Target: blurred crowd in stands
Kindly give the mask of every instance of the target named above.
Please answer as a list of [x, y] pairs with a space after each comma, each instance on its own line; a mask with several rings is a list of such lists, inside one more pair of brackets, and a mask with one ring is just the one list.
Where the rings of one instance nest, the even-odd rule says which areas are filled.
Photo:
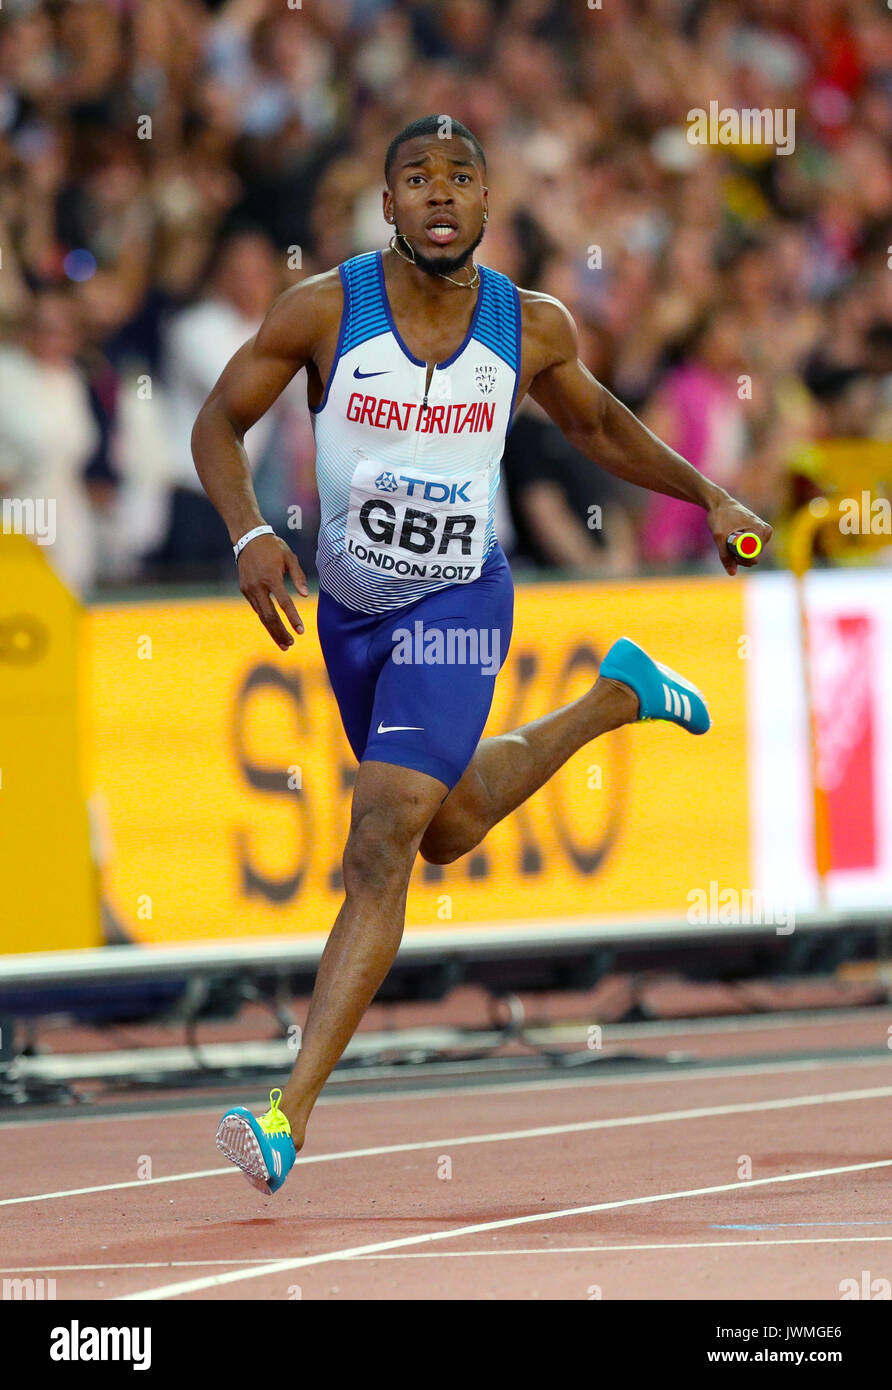
[[[281, 288], [389, 240], [381, 209], [384, 152], [395, 131], [417, 116], [445, 112], [469, 125], [487, 151], [491, 217], [478, 259], [567, 303], [580, 327], [580, 355], [597, 377], [698, 467], [773, 521], [807, 495], [798, 462], [809, 442], [831, 438], [892, 439], [892, 11], [879, 0], [323, 0], [3, 0], [0, 37], [0, 495], [58, 498], [57, 566], [74, 587], [235, 575], [227, 535], [201, 493], [188, 448], [193, 417], [229, 356], [251, 335]], [[501, 537], [516, 564], [608, 575], [717, 564], [700, 512], [617, 484], [576, 453], [533, 403], [520, 410], [505, 450]], [[247, 438], [262, 508], [313, 573], [315, 499], [312, 434], [302, 374]], [[688, 137], [688, 113], [709, 106], [795, 112], [795, 149], [782, 155], [769, 143], [695, 144]]]

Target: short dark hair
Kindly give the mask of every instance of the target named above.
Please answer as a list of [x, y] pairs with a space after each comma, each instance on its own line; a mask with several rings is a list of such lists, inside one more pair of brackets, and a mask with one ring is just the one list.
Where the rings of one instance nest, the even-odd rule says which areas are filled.
[[442, 115], [430, 115], [411, 122], [390, 142], [385, 159], [385, 179], [388, 184], [399, 147], [407, 141], [422, 136], [443, 134], [444, 121], [450, 122], [451, 135], [466, 138], [471, 144], [485, 173], [486, 169], [486, 157], [479, 140], [465, 125], [458, 121]]

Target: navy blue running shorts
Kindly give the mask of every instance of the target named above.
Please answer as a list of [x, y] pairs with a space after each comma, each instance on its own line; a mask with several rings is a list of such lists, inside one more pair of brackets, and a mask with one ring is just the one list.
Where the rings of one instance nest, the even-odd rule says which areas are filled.
[[359, 761], [379, 761], [424, 772], [451, 788], [458, 782], [474, 754], [490, 711], [496, 676], [507, 655], [513, 623], [513, 584], [509, 567], [500, 547], [495, 548], [475, 581], [438, 590], [409, 605], [383, 614], [366, 614], [346, 607], [320, 590], [317, 621], [322, 652], [348, 740]]

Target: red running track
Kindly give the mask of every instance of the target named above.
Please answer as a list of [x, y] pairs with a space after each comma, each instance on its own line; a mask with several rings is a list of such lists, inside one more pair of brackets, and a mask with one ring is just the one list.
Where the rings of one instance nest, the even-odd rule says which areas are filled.
[[[121, 1297], [224, 1299], [838, 1299], [844, 1279], [892, 1279], [892, 1069], [886, 1059], [828, 1059], [815, 1062], [740, 1060], [730, 1069], [612, 1074], [479, 1088], [330, 1099], [314, 1115], [307, 1147], [283, 1190], [272, 1199], [259, 1196], [212, 1147], [221, 1100], [199, 1097], [195, 1109], [62, 1118], [0, 1126], [0, 1262], [3, 1277], [54, 1278], [57, 1298], [105, 1300]], [[792, 1029], [783, 1042], [792, 1051], [803, 1044]]]

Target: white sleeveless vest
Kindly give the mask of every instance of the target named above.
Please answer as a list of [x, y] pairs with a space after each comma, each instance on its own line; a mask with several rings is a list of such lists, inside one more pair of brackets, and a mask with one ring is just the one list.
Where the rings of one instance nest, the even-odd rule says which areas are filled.
[[396, 328], [386, 293], [381, 251], [354, 257], [338, 266], [345, 298], [336, 353], [323, 399], [313, 413], [321, 520], [317, 560], [321, 588], [347, 607], [370, 614], [396, 609], [450, 584], [473, 582], [496, 543], [493, 518], [502, 454], [517, 391], [521, 354], [521, 318], [518, 291], [507, 277], [483, 266], [473, 317], [464, 342], [450, 359], [436, 366], [425, 402], [426, 364], [410, 354]]

